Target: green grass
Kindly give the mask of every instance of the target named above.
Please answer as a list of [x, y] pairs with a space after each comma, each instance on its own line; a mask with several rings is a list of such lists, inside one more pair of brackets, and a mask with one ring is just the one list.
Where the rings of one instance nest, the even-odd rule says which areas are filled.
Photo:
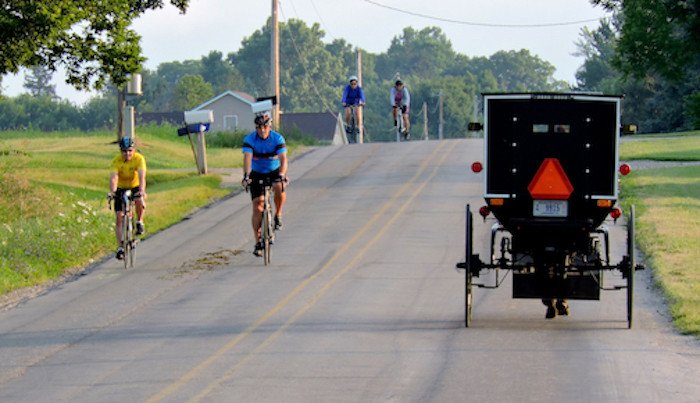
[[[113, 253], [116, 246], [113, 231], [114, 213], [108, 209], [105, 196], [108, 188], [110, 162], [119, 151], [114, 142], [116, 135], [112, 132], [52, 132], [22, 131], [0, 133], [0, 295], [24, 287], [38, 285], [61, 276], [68, 269], [85, 265], [102, 256]], [[188, 137], [176, 137], [176, 128], [171, 126], [149, 126], [140, 128], [137, 133], [137, 148], [146, 156], [148, 168], [148, 196], [147, 233], [153, 233], [172, 225], [194, 210], [228, 194], [232, 190], [222, 188], [220, 174], [198, 175]], [[240, 168], [242, 164], [241, 149], [226, 147], [232, 143], [219, 139], [206, 149], [208, 168]], [[292, 141], [288, 146], [291, 154], [298, 146]]]
[[[635, 204], [637, 213], [636, 224], [637, 243], [645, 255], [647, 267], [654, 270], [654, 278], [665, 294], [670, 304], [670, 312], [675, 325], [680, 332], [700, 337], [700, 165], [669, 168], [636, 170], [622, 180], [622, 197], [624, 206]], [[628, 142], [623, 143], [621, 155], [623, 159], [638, 158], [660, 160], [676, 159], [687, 161], [700, 161], [700, 133], [693, 134]]]
[[632, 141], [626, 141], [621, 149], [620, 158], [624, 160], [637, 160], [644, 159], [664, 161], [697, 161], [700, 157], [700, 131], [693, 132], [677, 133], [666, 135], [639, 135], [628, 138]]

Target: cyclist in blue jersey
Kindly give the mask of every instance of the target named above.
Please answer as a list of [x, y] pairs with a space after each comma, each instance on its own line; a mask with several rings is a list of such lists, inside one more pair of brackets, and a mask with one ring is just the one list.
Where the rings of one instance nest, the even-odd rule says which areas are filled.
[[286, 175], [288, 166], [286, 143], [284, 137], [278, 132], [271, 130], [272, 120], [270, 114], [266, 112], [255, 117], [255, 131], [249, 134], [244, 138], [242, 150], [244, 154], [242, 186], [250, 189], [252, 204], [252, 226], [256, 242], [254, 254], [258, 256], [262, 256], [263, 245], [260, 239], [260, 230], [264, 205], [264, 188], [258, 183], [260, 179], [268, 178], [273, 182], [274, 198], [276, 209], [274, 220], [276, 230], [280, 230], [282, 226], [282, 217], [283, 207], [286, 201], [285, 186], [288, 182]]
[[[341, 102], [344, 108], [346, 127], [346, 131], [349, 134], [351, 123], [351, 106], [359, 107], [365, 105], [365, 96], [363, 91], [358, 82], [358, 78], [353, 75], [348, 78], [349, 83], [345, 86], [342, 97]], [[361, 110], [357, 109], [356, 112], [359, 114]]]

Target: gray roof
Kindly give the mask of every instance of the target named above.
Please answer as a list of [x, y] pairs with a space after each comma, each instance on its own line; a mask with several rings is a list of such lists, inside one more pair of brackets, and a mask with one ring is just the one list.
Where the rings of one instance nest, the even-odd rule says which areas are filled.
[[233, 91], [229, 90], [224, 92], [213, 98], [203, 103], [192, 109], [193, 110], [199, 110], [204, 109], [208, 106], [222, 98], [227, 96], [231, 96], [245, 103], [252, 105], [255, 101], [254, 97], [246, 93], [238, 91]]
[[302, 113], [285, 113], [281, 114], [280, 121], [282, 131], [295, 127], [305, 134], [312, 136], [318, 140], [323, 141], [333, 141], [337, 125], [337, 117], [327, 112], [306, 112]]

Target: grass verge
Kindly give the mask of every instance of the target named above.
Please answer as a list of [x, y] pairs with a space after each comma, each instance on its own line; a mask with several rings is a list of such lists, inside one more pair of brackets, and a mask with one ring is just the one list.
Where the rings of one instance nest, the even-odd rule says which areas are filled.
[[[636, 204], [637, 212], [636, 241], [647, 258], [647, 267], [654, 269], [654, 278], [669, 301], [670, 311], [674, 324], [680, 332], [700, 338], [700, 166], [685, 166], [634, 171], [622, 181], [622, 199], [624, 205]], [[623, 143], [621, 155], [623, 159], [648, 159], [664, 161], [675, 158], [686, 161], [700, 161], [700, 132], [695, 134], [666, 137], [655, 137]]]
[[[111, 254], [116, 247], [113, 229], [114, 213], [108, 209], [105, 196], [108, 189], [109, 168], [112, 159], [119, 151], [113, 143], [115, 136], [113, 132], [20, 132], [4, 132], [0, 134], [0, 296], [21, 288], [39, 285], [59, 277], [69, 269], [84, 266], [106, 254]], [[221, 176], [217, 174], [197, 175], [190, 144], [186, 137], [176, 137], [176, 128], [167, 126], [140, 127], [137, 137], [137, 148], [146, 156], [148, 168], [148, 195], [147, 234], [156, 232], [178, 222], [193, 210], [225, 196], [234, 189], [221, 188]], [[242, 164], [241, 149], [213, 145], [207, 147], [208, 168], [240, 168]], [[297, 148], [293, 142], [288, 145], [291, 154]]]

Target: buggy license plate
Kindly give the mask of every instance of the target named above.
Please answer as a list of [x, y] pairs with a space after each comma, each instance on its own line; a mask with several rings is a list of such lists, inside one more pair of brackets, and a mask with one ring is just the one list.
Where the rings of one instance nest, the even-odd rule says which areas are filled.
[[568, 202], [565, 200], [533, 200], [533, 216], [538, 217], [566, 217], [568, 214]]

